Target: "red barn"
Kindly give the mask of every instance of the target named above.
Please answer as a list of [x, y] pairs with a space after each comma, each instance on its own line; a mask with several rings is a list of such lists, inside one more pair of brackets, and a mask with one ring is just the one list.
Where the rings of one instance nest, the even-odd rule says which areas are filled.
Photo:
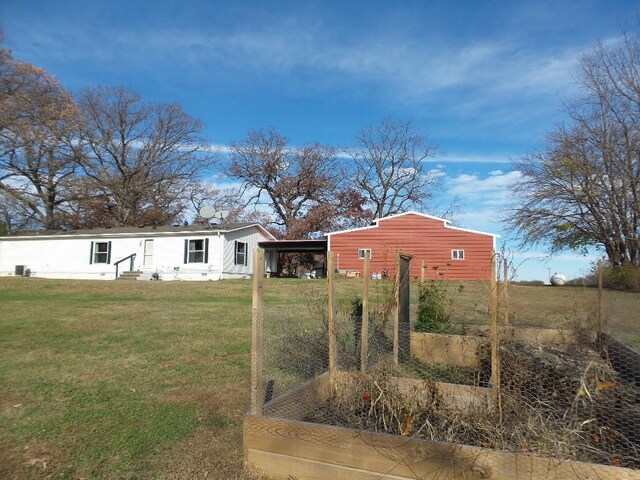
[[392, 277], [395, 273], [395, 256], [398, 251], [414, 255], [410, 276], [420, 278], [422, 261], [425, 261], [427, 278], [439, 277], [452, 280], [486, 280], [490, 279], [491, 260], [495, 247], [496, 235], [451, 226], [448, 220], [415, 212], [408, 212], [376, 220], [371, 226], [326, 234], [328, 241], [328, 250], [334, 252], [335, 268], [341, 271], [350, 271], [363, 272], [363, 259], [367, 250], [371, 251], [371, 273], [386, 271]]

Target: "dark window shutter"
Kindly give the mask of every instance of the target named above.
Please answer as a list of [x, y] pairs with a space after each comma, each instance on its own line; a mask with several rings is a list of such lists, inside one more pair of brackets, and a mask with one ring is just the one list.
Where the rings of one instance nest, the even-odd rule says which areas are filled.
[[184, 248], [184, 264], [187, 264], [188, 262], [188, 239], [185, 239]]
[[248, 243], [244, 243], [244, 265], [247, 266], [248, 264], [248, 255], [249, 251], [248, 247]]
[[93, 255], [94, 247], [94, 243], [93, 240], [90, 244], [90, 264], [93, 264]]
[[234, 265], [237, 265], [238, 263], [238, 241], [234, 241]]
[[209, 238], [205, 239], [204, 248], [204, 263], [207, 264], [208, 262], [208, 256]]
[[108, 242], [107, 255], [107, 264], [110, 264], [111, 260], [111, 250], [112, 242], [110, 241]]

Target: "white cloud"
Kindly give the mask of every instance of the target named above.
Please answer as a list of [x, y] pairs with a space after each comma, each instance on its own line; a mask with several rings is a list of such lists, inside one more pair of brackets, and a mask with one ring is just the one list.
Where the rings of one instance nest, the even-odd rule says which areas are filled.
[[383, 87], [390, 96], [422, 102], [445, 90], [460, 89], [466, 92], [482, 91], [482, 95], [468, 95], [466, 106], [476, 111], [508, 96], [515, 98], [554, 94], [566, 88], [582, 50], [578, 48], [528, 49], [517, 41], [506, 37], [481, 39], [467, 45], [449, 37], [429, 38], [410, 36], [399, 30], [373, 31], [367, 35], [355, 35], [349, 40], [329, 36], [322, 24], [278, 19], [261, 26], [249, 25], [242, 29], [234, 28], [212, 31], [193, 29], [166, 28], [117, 30], [96, 30], [88, 26], [66, 24], [60, 21], [53, 27], [27, 28], [34, 35], [25, 51], [40, 52], [40, 45], [48, 45], [47, 55], [66, 62], [93, 61], [109, 64], [111, 68], [126, 70], [132, 67], [141, 69], [173, 64], [176, 69], [188, 70], [190, 75], [205, 78], [223, 67], [247, 72], [268, 71], [278, 75], [301, 69], [311, 70], [320, 84], [354, 81]]
[[465, 198], [474, 199], [480, 196], [484, 197], [488, 194], [492, 194], [506, 197], [508, 192], [508, 188], [515, 181], [521, 178], [522, 174], [518, 171], [514, 171], [506, 173], [500, 173], [492, 172], [489, 177], [483, 179], [474, 174], [462, 174], [454, 178], [449, 179], [448, 186], [452, 194]]
[[224, 154], [229, 154], [231, 150], [229, 146], [224, 144], [218, 144], [212, 143], [208, 145], [208, 149], [210, 152], [214, 152]]
[[[575, 69], [581, 50], [574, 48], [548, 51], [534, 50], [520, 51], [520, 45], [486, 40], [467, 45], [444, 41], [427, 44], [422, 41], [405, 38], [397, 34], [383, 36], [356, 38], [349, 44], [329, 42], [323, 31], [285, 31], [264, 29], [249, 33], [245, 32], [206, 39], [206, 44], [201, 40], [204, 54], [228, 61], [263, 69], [284, 70], [303, 67], [331, 75], [338, 73], [369, 82], [391, 85], [393, 93], [408, 98], [423, 99], [443, 90], [455, 88], [481, 88], [488, 96], [510, 95], [529, 96], [543, 92], [554, 93], [566, 87], [568, 78]], [[182, 39], [190, 49], [193, 45], [193, 39]], [[485, 105], [488, 99], [476, 97], [476, 102]]]
[[483, 176], [476, 174], [463, 173], [453, 177], [445, 177], [444, 188], [446, 195], [459, 206], [459, 212], [454, 215], [453, 219], [455, 224], [462, 227], [502, 234], [503, 227], [501, 223], [506, 208], [510, 201], [510, 195], [509, 188], [513, 182], [522, 176], [519, 171], [507, 172], [495, 170]]
[[459, 155], [455, 154], [453, 155], [439, 155], [425, 159], [424, 162], [445, 164], [448, 163], [503, 163], [507, 164], [512, 162], [512, 157], [497, 154], [495, 155], [488, 154], [484, 155]]
[[427, 178], [435, 180], [437, 179], [444, 178], [447, 176], [445, 172], [438, 168], [434, 169], [429, 169], [426, 173]]

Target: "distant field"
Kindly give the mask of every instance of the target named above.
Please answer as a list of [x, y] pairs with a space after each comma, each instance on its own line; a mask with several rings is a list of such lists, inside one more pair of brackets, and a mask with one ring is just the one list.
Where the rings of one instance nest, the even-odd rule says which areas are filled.
[[[121, 282], [61, 281], [32, 278], [1, 278], [0, 289], [0, 478], [216, 478], [227, 479], [240, 478], [242, 463], [242, 416], [248, 410], [251, 296], [251, 281], [191, 282]], [[580, 288], [513, 287], [510, 294], [511, 321], [519, 325], [568, 326], [594, 324], [597, 290]], [[323, 304], [323, 281], [270, 279], [266, 283], [267, 316], [309, 317], [311, 308]], [[637, 313], [640, 309], [640, 295], [607, 292], [606, 299], [615, 334], [638, 348], [640, 343]], [[480, 323], [487, 320], [488, 285], [480, 283], [466, 283], [460, 292], [455, 283], [448, 286], [457, 320]], [[359, 280], [340, 280], [337, 287], [341, 310], [346, 310], [362, 286]], [[379, 300], [388, 292], [388, 284], [374, 282], [371, 293]]]

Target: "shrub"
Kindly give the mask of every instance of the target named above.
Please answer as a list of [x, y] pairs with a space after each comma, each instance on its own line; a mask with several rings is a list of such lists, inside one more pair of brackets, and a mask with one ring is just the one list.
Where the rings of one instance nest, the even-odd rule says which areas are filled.
[[620, 265], [622, 266], [610, 267], [605, 267], [603, 274], [603, 282], [605, 287], [620, 290], [640, 291], [640, 267], [633, 265]]
[[[442, 280], [430, 280], [420, 285], [419, 299], [418, 316], [415, 326], [415, 330], [419, 332], [446, 333], [453, 331], [453, 325], [451, 321], [451, 311], [452, 301], [447, 292], [447, 289]], [[461, 291], [464, 287], [462, 285], [457, 288]]]

